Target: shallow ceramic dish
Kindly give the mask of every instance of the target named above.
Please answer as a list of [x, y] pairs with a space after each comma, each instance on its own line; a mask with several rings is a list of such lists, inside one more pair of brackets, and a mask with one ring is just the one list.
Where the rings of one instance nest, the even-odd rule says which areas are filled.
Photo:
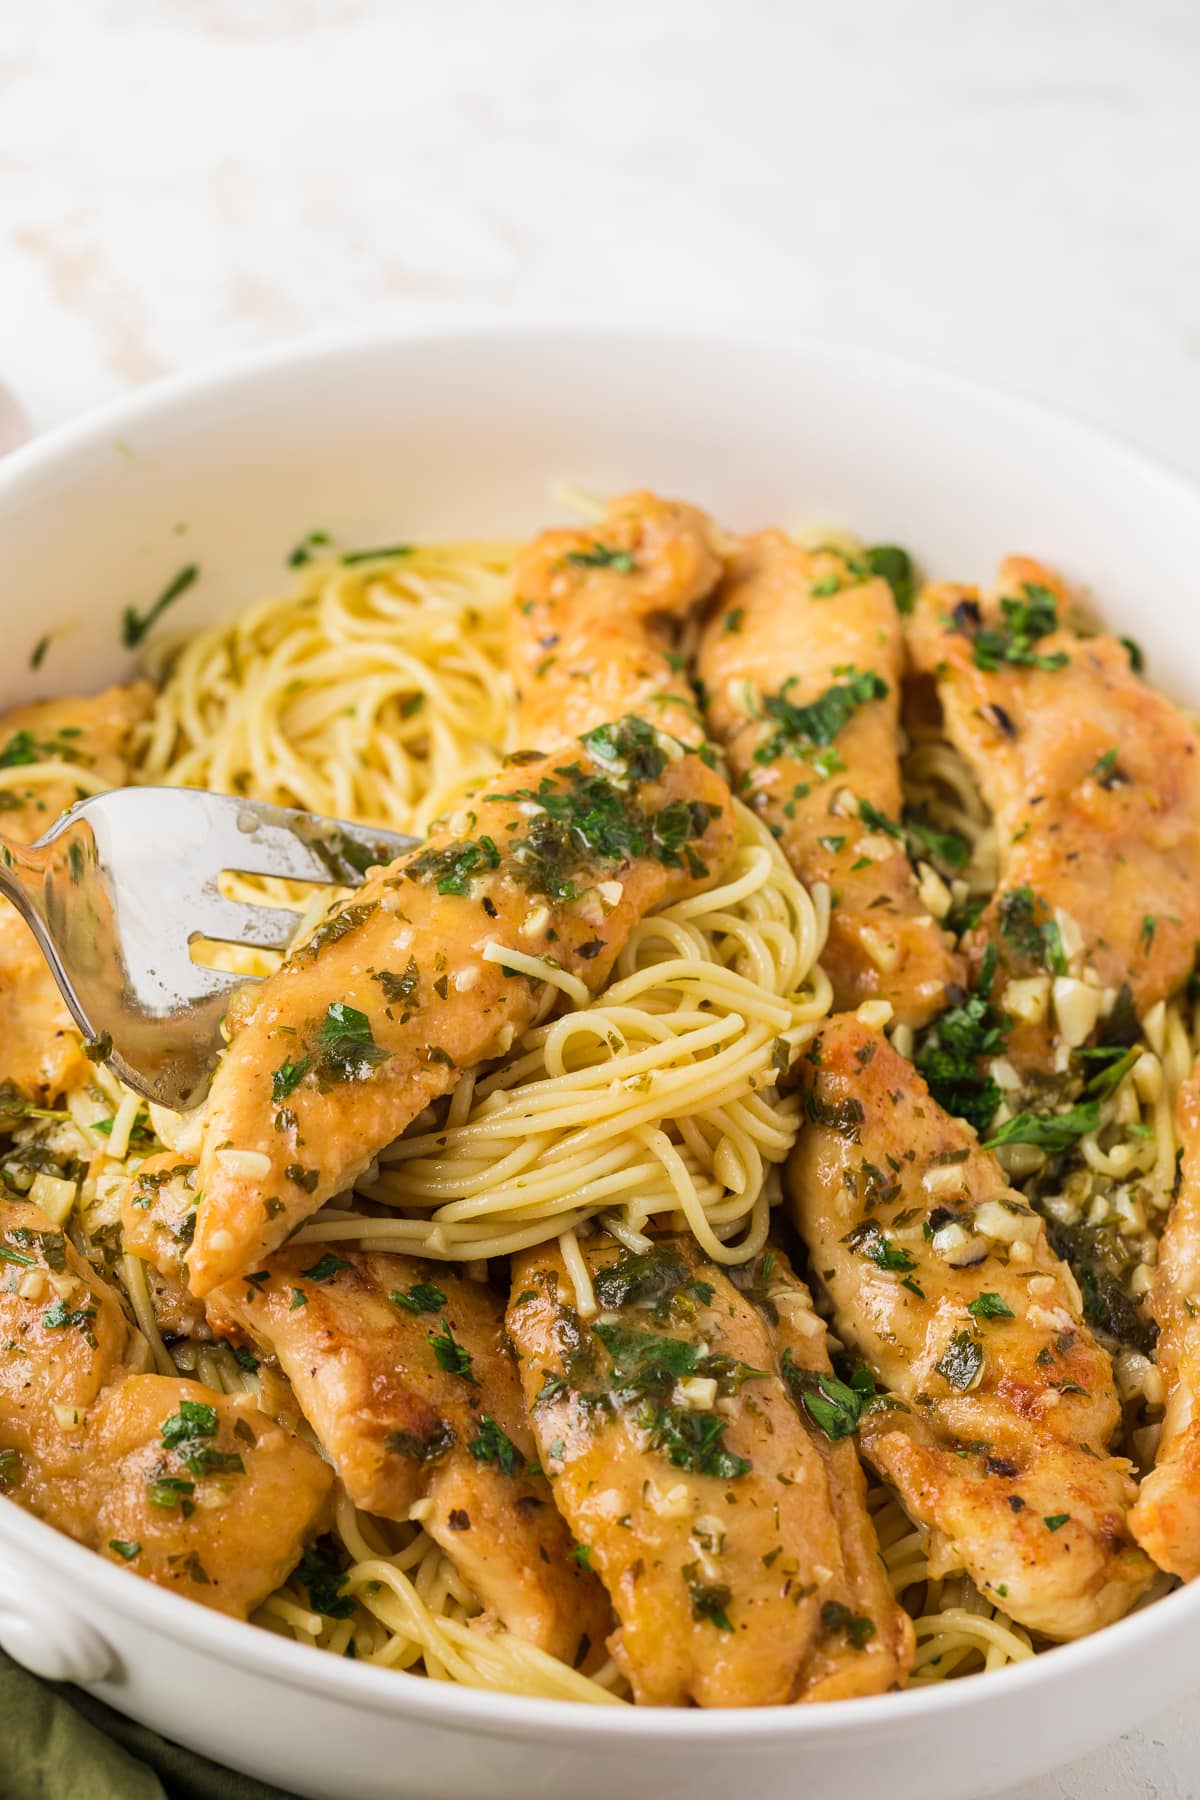
[[[1153, 678], [1177, 694], [1200, 700], [1200, 614], [1188, 591], [1200, 558], [1200, 494], [1131, 453], [1029, 406], [924, 371], [830, 347], [579, 329], [502, 328], [321, 342], [161, 386], [38, 442], [0, 464], [0, 624], [5, 645], [0, 702], [97, 685], [128, 673], [117, 626], [125, 604], [145, 604], [186, 561], [203, 569], [174, 622], [200, 623], [283, 584], [287, 549], [316, 526], [358, 543], [451, 533], [512, 535], [547, 522], [549, 483], [565, 478], [603, 494], [641, 483], [700, 502], [733, 526], [822, 522], [909, 545], [930, 575], [984, 580], [1006, 551], [1040, 555], [1094, 588], [1107, 621], [1144, 642]], [[733, 1713], [603, 1710], [477, 1693], [336, 1659], [207, 1612], [91, 1555], [0, 1498], [0, 1644], [35, 1671], [84, 1683], [113, 1705], [212, 1756], [318, 1800], [611, 1799], [613, 1793], [673, 1800], [886, 1795], [892, 1800], [965, 1800], [1040, 1772], [1106, 1739], [1190, 1686], [1200, 1628], [1200, 1585], [1091, 1638], [992, 1676], [833, 1706]], [[49, 632], [52, 646], [34, 676], [29, 652]]]

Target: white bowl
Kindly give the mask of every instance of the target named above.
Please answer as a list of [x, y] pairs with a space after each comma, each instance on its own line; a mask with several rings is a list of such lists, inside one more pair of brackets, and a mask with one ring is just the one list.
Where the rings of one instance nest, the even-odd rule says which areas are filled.
[[[1040, 555], [1094, 587], [1106, 619], [1146, 644], [1152, 675], [1176, 691], [1200, 696], [1200, 614], [1189, 594], [1200, 565], [1200, 494], [1137, 456], [1023, 403], [894, 362], [826, 346], [573, 329], [503, 328], [319, 342], [160, 386], [42, 440], [0, 464], [0, 619], [7, 644], [0, 701], [100, 684], [129, 672], [118, 634], [123, 606], [148, 603], [185, 561], [203, 568], [172, 623], [200, 622], [284, 583], [286, 551], [315, 527], [359, 545], [433, 534], [527, 531], [546, 521], [548, 485], [564, 477], [603, 494], [644, 483], [707, 505], [733, 526], [822, 522], [908, 545], [931, 574], [982, 580], [1007, 551]], [[205, 1611], [93, 1556], [4, 1500], [0, 1505], [0, 1644], [33, 1669], [82, 1682], [117, 1708], [214, 1757], [318, 1800], [497, 1800], [612, 1800], [612, 1794], [691, 1800], [888, 1794], [891, 1800], [959, 1800], [1021, 1780], [1093, 1747], [1192, 1686], [1200, 1590], [1180, 1592], [1090, 1639], [1005, 1671], [928, 1690], [808, 1708], [718, 1713], [601, 1709], [500, 1697], [345, 1662]], [[35, 676], [28, 655], [47, 631], [53, 644]]]

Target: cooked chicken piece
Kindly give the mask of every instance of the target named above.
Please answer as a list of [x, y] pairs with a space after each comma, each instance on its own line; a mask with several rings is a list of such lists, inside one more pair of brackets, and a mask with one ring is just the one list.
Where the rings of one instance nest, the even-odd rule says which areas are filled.
[[899, 758], [899, 694], [904, 652], [899, 615], [888, 582], [864, 573], [835, 549], [806, 550], [776, 530], [746, 539], [731, 562], [700, 641], [697, 671], [706, 698], [708, 729], [725, 750], [737, 792], [772, 829], [794, 869], [806, 883], [827, 882], [833, 896], [829, 936], [822, 960], [834, 986], [836, 1005], [849, 1009], [876, 998], [890, 1003], [897, 1020], [919, 1027], [946, 1005], [946, 985], [962, 981], [963, 966], [921, 897], [905, 845]]
[[200, 1295], [254, 1267], [327, 1198], [349, 1186], [377, 1153], [466, 1070], [504, 1051], [556, 995], [535, 972], [546, 963], [596, 992], [637, 920], [657, 906], [700, 890], [718, 876], [733, 847], [729, 789], [701, 758], [635, 720], [625, 720], [549, 757], [517, 758], [431, 835], [427, 846], [372, 874], [357, 894], [304, 941], [277, 973], [248, 996], [216, 1076], [204, 1116], [196, 1232], [188, 1260], [192, 1290]]
[[34, 1206], [0, 1200], [0, 1483], [10, 1497], [57, 1528], [162, 1585], [169, 1585], [223, 1611], [243, 1617], [280, 1583], [323, 1521], [333, 1478], [319, 1456], [244, 1400], [216, 1395], [192, 1382], [144, 1374], [148, 1360], [144, 1339], [130, 1330], [116, 1293], [97, 1277], [60, 1230]]
[[[936, 678], [948, 736], [967, 761], [993, 814], [1001, 862], [1001, 886], [965, 945], [975, 969], [994, 944], [1004, 977], [1064, 975], [1073, 952], [1079, 969], [1094, 969], [1102, 988], [1129, 987], [1138, 1016], [1180, 987], [1192, 969], [1200, 926], [1200, 758], [1195, 728], [1171, 703], [1137, 679], [1126, 645], [1109, 636], [1083, 638], [1058, 624], [1058, 607], [1068, 597], [1060, 580], [1035, 562], [1013, 557], [1002, 565], [996, 594], [982, 601], [974, 589], [944, 586], [925, 591], [911, 620], [910, 647], [917, 666]], [[1007, 1050], [1019, 1066], [1045, 1066], [1051, 1024], [1028, 1018], [1025, 1007]]]
[[191, 1295], [187, 1287], [186, 1254], [195, 1226], [197, 1197], [194, 1164], [168, 1150], [146, 1158], [124, 1183], [120, 1197], [123, 1250], [147, 1264], [147, 1279], [156, 1322], [165, 1336], [209, 1337], [203, 1303]]
[[515, 1634], [575, 1666], [603, 1639], [612, 1620], [601, 1585], [572, 1559], [572, 1539], [554, 1507], [546, 1477], [534, 1471], [533, 1440], [512, 1355], [504, 1342], [503, 1304], [490, 1288], [436, 1265], [393, 1254], [369, 1254], [343, 1244], [328, 1250], [294, 1245], [273, 1255], [267, 1267], [209, 1297], [210, 1320], [223, 1335], [246, 1336], [278, 1361], [356, 1506], [400, 1522], [416, 1515], [481, 1599]]
[[135, 1376], [106, 1393], [85, 1422], [75, 1474], [43, 1490], [32, 1509], [83, 1543], [152, 1581], [235, 1617], [246, 1618], [289, 1575], [306, 1543], [326, 1527], [333, 1477], [318, 1452], [261, 1412], [250, 1396], [219, 1395], [195, 1382], [154, 1375]]
[[632, 714], [694, 746], [704, 739], [695, 698], [675, 648], [679, 629], [697, 603], [713, 590], [721, 572], [721, 540], [711, 521], [694, 507], [636, 492], [611, 501], [602, 520], [595, 528], [546, 531], [524, 549], [513, 571], [508, 660], [518, 689], [518, 743], [549, 748], [600, 724]]
[[826, 1459], [790, 1399], [771, 1336], [774, 1307], [761, 1292], [740, 1290], [728, 1272], [706, 1262], [691, 1237], [665, 1237], [640, 1256], [598, 1237], [584, 1246], [600, 1310], [593, 1323], [583, 1321], [558, 1247], [542, 1245], [515, 1258], [508, 1321], [543, 1463], [553, 1482], [555, 1499], [608, 1590], [621, 1625], [608, 1646], [642, 1704], [764, 1705], [808, 1697], [809, 1688], [838, 1677], [849, 1691], [871, 1691], [896, 1668], [890, 1603], [880, 1624], [861, 1604], [872, 1599], [845, 1565]]
[[0, 1198], [0, 1442], [4, 1447], [4, 1471], [9, 1491], [24, 1501], [27, 1472], [36, 1463], [51, 1471], [68, 1468], [78, 1455], [79, 1423], [102, 1389], [148, 1366], [145, 1341], [131, 1333], [119, 1299], [77, 1252], [63, 1231], [33, 1204]]
[[1176, 1117], [1183, 1153], [1179, 1185], [1159, 1246], [1159, 1258], [1149, 1306], [1160, 1329], [1155, 1357], [1167, 1383], [1166, 1407], [1153, 1471], [1143, 1480], [1130, 1520], [1135, 1537], [1161, 1568], [1190, 1581], [1200, 1575], [1200, 1415], [1195, 1407], [1200, 1390], [1200, 1066], [1198, 1062], [1177, 1096]]
[[[61, 812], [88, 793], [124, 785], [128, 779], [130, 738], [135, 727], [150, 714], [155, 694], [149, 682], [141, 681], [127, 686], [114, 686], [94, 696], [71, 696], [33, 702], [0, 715], [0, 830], [21, 842], [32, 842], [49, 829]], [[47, 766], [47, 777], [28, 781], [19, 772], [34, 765]]]
[[[126, 754], [131, 729], [148, 713], [154, 694], [148, 683], [113, 688], [98, 695], [35, 702], [0, 716], [0, 831], [18, 842], [31, 842], [47, 831], [61, 812], [85, 793], [123, 784], [129, 775]], [[0, 900], [0, 1083], [13, 1083], [26, 1097], [44, 1105], [85, 1078], [88, 1069], [80, 1037], [32, 933], [9, 902]], [[35, 764], [50, 764], [60, 773], [53, 779], [30, 781], [20, 772]], [[77, 769], [85, 785], [74, 779]]]
[[817, 1649], [800, 1698], [808, 1702], [886, 1691], [905, 1682], [912, 1663], [915, 1643], [911, 1618], [896, 1601], [867, 1504], [867, 1481], [852, 1437], [852, 1418], [845, 1415], [846, 1392], [833, 1375], [824, 1324], [814, 1308], [810, 1294], [776, 1244], [734, 1279], [742, 1290], [761, 1291], [760, 1305], [775, 1311], [774, 1335], [781, 1370], [791, 1396], [825, 1463], [830, 1495], [841, 1546], [848, 1631], [826, 1633]]
[[1023, 1624], [1055, 1640], [1079, 1636], [1127, 1612], [1151, 1577], [1150, 1565], [1130, 1538], [1127, 1515], [1134, 1494], [1127, 1461], [1106, 1454], [1120, 1417], [1110, 1362], [1083, 1324], [1080, 1294], [1070, 1273], [1049, 1248], [1042, 1221], [1013, 1190], [968, 1127], [939, 1108], [910, 1064], [851, 1015], [830, 1019], [800, 1063], [809, 1119], [788, 1167], [791, 1202], [815, 1272], [832, 1298], [837, 1334], [860, 1354], [889, 1397], [865, 1410], [860, 1429], [863, 1449], [915, 1518], [931, 1529], [930, 1562], [935, 1575], [965, 1568], [981, 1591]]

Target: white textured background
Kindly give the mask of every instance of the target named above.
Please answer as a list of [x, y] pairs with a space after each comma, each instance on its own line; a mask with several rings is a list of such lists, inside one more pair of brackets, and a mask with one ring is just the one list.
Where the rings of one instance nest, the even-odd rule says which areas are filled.
[[[38, 429], [168, 370], [318, 327], [486, 310], [782, 324], [860, 340], [1031, 393], [1137, 442], [1200, 479], [1200, 3], [1190, 0], [591, 0], [73, 0], [0, 0], [0, 373]], [[1009, 1800], [1189, 1800], [1200, 1794], [1200, 1707], [1181, 1709]]]

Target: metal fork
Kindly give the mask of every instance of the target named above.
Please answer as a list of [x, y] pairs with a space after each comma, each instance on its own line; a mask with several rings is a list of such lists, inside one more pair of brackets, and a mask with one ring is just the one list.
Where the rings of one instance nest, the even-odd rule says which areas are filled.
[[369, 866], [389, 862], [420, 840], [270, 805], [189, 789], [133, 787], [92, 796], [71, 807], [35, 844], [17, 844], [0, 837], [0, 892], [14, 903], [34, 933], [93, 1059], [106, 1062], [131, 1089], [173, 1110], [196, 1105], [206, 1092], [221, 1043], [220, 1027], [232, 990], [250, 978], [200, 966], [189, 953], [197, 938], [281, 951], [294, 935], [302, 915], [281, 907], [233, 902], [219, 893], [218, 876], [225, 871], [323, 884], [358, 885]]

